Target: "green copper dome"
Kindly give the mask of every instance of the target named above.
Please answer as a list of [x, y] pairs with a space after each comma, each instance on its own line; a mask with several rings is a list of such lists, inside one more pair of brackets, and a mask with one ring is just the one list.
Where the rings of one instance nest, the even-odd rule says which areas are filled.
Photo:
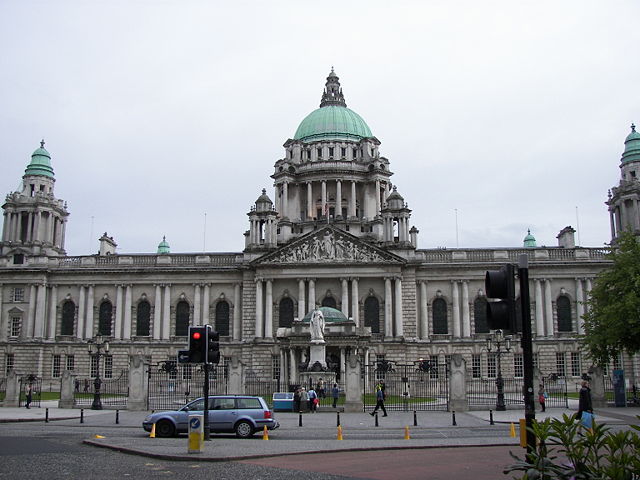
[[166, 242], [166, 238], [167, 237], [163, 236], [163, 240], [158, 244], [157, 253], [158, 254], [169, 254], [170, 252], [170, 247], [168, 243]]
[[622, 156], [621, 162], [640, 161], [640, 133], [636, 132], [634, 123], [631, 126], [631, 133], [626, 137], [625, 142], [625, 150]]
[[[335, 323], [348, 321], [347, 317], [340, 311], [336, 309], [329, 307], [324, 306], [319, 308], [320, 311], [322, 311], [324, 317], [325, 323]], [[302, 321], [308, 323], [310, 322], [313, 310], [305, 315]]]
[[27, 167], [25, 171], [25, 175], [38, 175], [54, 178], [54, 172], [51, 163], [51, 157], [48, 151], [44, 147], [44, 140], [42, 140], [40, 148], [34, 151], [31, 157], [31, 163]]
[[536, 241], [535, 237], [531, 234], [530, 230], [528, 230], [528, 234], [525, 237], [523, 241], [525, 249], [526, 248], [530, 248], [537, 247]]
[[321, 140], [349, 140], [356, 141], [373, 136], [370, 129], [366, 123], [358, 114], [347, 107], [338, 77], [332, 68], [325, 85], [319, 109], [313, 111], [301, 122], [293, 138], [305, 142]]

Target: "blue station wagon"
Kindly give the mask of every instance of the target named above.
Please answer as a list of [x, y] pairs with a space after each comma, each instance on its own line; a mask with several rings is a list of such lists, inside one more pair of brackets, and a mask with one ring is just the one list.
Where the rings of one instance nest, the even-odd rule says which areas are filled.
[[[224, 396], [209, 396], [209, 426], [212, 433], [234, 433], [241, 438], [248, 438], [258, 431], [262, 431], [265, 425], [270, 431], [280, 426], [275, 419], [272, 412], [262, 397], [248, 396], [224, 395]], [[150, 432], [155, 423], [155, 432], [158, 437], [169, 437], [188, 432], [188, 420], [190, 414], [203, 414], [204, 404], [204, 396], [189, 403], [178, 410], [158, 412], [148, 415], [143, 422], [144, 431]]]

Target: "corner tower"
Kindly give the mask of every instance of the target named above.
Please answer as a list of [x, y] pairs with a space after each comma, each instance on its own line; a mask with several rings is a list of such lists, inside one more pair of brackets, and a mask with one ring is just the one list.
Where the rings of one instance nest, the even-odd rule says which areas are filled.
[[55, 198], [54, 193], [55, 180], [49, 152], [45, 149], [43, 140], [39, 148], [35, 150], [22, 178], [22, 190], [8, 194], [3, 207], [4, 220], [2, 238], [0, 245], [0, 257], [9, 257], [9, 263], [19, 264], [26, 263], [26, 258], [33, 256], [52, 256], [65, 255], [64, 244], [67, 218], [69, 214], [65, 202]]

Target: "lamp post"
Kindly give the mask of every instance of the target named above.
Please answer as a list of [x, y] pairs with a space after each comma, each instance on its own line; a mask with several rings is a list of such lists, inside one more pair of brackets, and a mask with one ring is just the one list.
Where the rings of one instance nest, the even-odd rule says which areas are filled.
[[497, 357], [498, 367], [496, 382], [497, 392], [496, 411], [505, 411], [506, 409], [504, 398], [504, 382], [501, 369], [501, 357], [502, 353], [508, 353], [511, 349], [511, 336], [504, 336], [502, 330], [496, 330], [494, 334], [486, 338], [486, 347], [489, 352], [495, 351]]
[[88, 352], [90, 357], [95, 356], [96, 358], [96, 373], [94, 383], [94, 396], [91, 408], [93, 410], [101, 410], [102, 406], [100, 396], [101, 383], [100, 372], [100, 357], [106, 355], [109, 349], [109, 345], [108, 341], [104, 341], [100, 334], [93, 339], [88, 341]]

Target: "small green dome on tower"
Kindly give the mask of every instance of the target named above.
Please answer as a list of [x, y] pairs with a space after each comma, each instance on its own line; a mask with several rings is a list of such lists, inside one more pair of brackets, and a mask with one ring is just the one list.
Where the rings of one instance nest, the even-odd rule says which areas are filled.
[[166, 242], [166, 238], [167, 237], [163, 236], [163, 240], [158, 244], [157, 253], [158, 254], [169, 254], [170, 252], [170, 247], [168, 243]]
[[373, 136], [369, 127], [363, 119], [355, 112], [347, 108], [338, 77], [332, 68], [327, 80], [319, 108], [310, 113], [300, 124], [293, 138], [304, 142], [310, 142], [320, 140], [349, 140], [356, 141]]
[[625, 142], [625, 149], [620, 162], [640, 161], [640, 133], [636, 132], [634, 124], [632, 122], [631, 127], [631, 133], [626, 137]]
[[51, 156], [47, 150], [43, 147], [45, 143], [42, 139], [40, 148], [36, 149], [31, 156], [31, 162], [25, 170], [25, 175], [39, 175], [54, 178], [54, 172], [51, 163]]
[[524, 247], [527, 248], [537, 247], [535, 236], [531, 235], [530, 229], [528, 229], [528, 233], [524, 238]]

